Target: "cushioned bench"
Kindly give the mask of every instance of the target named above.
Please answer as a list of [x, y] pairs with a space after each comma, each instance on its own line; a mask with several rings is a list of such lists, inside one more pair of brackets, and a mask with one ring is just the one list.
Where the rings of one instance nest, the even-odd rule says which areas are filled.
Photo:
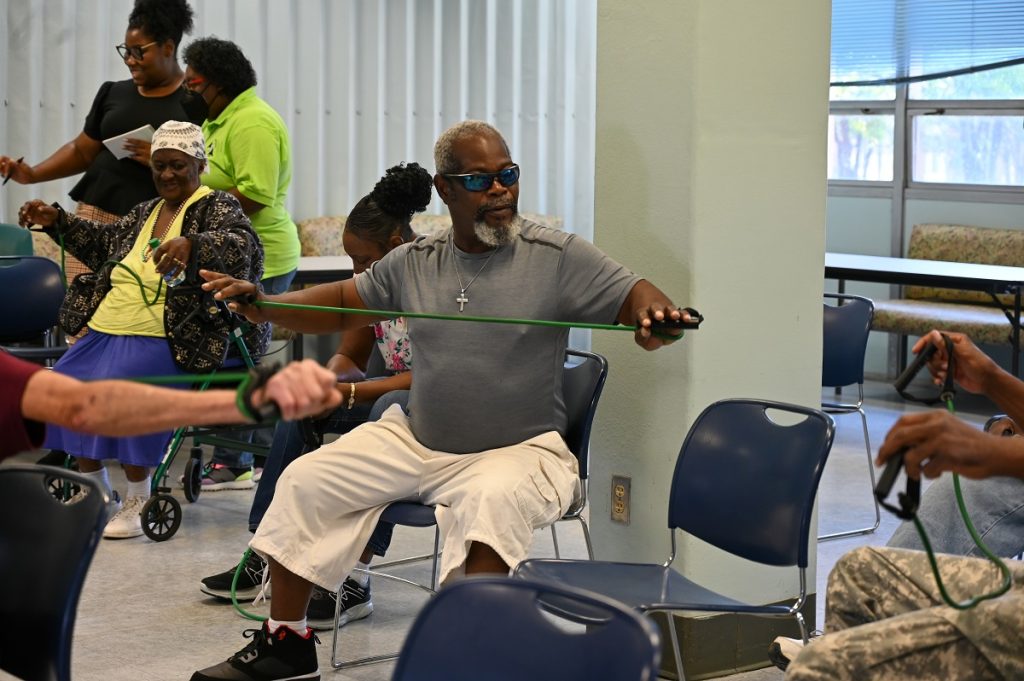
[[[936, 328], [963, 332], [979, 342], [1011, 344], [1011, 325], [1004, 312], [987, 292], [907, 286], [902, 299], [876, 301], [872, 330], [917, 336]], [[907, 251], [907, 258], [1014, 266], [1024, 266], [1024, 230], [984, 228], [958, 225], [920, 224], [913, 227]], [[1002, 303], [1013, 310], [1013, 295], [1001, 295]]]
[[[304, 220], [297, 223], [301, 247], [301, 256], [343, 255], [342, 234], [347, 216], [326, 216]], [[412, 220], [413, 231], [420, 235], [430, 234], [450, 228], [452, 223], [448, 215], [435, 215], [415, 214]], [[562, 228], [562, 218], [555, 216], [523, 213], [523, 217], [541, 224], [558, 229]]]

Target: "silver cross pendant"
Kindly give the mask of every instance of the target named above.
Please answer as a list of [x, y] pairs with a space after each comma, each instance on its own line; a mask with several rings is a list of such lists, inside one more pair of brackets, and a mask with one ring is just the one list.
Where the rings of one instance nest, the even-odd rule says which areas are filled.
[[458, 310], [463, 313], [464, 305], [470, 301], [465, 295], [465, 290], [461, 290], [459, 295], [456, 299], [456, 302], [459, 303], [460, 309]]

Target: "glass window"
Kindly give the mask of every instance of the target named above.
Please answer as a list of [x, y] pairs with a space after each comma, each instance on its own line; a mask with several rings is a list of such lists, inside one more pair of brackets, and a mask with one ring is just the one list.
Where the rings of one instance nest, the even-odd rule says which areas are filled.
[[917, 182], [954, 183], [1011, 186], [1024, 186], [1024, 130], [1022, 116], [1017, 115], [915, 115], [912, 120], [913, 145], [911, 179]]
[[843, 87], [835, 86], [830, 88], [830, 97], [831, 101], [891, 101], [895, 99], [895, 86], [861, 86]]
[[833, 180], [893, 181], [894, 119], [893, 115], [855, 115], [835, 114], [829, 116], [828, 179]]
[[1006, 100], [1024, 98], [1024, 64], [1010, 67], [990, 70], [977, 73], [911, 84], [909, 88], [909, 98], [917, 100]]

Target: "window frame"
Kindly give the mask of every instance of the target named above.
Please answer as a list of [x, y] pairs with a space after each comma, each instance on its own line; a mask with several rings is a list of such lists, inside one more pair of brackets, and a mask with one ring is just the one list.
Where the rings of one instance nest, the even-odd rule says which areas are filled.
[[[829, 115], [890, 115], [894, 117], [893, 181], [834, 180], [828, 179], [828, 196], [935, 200], [1024, 204], [1024, 186], [1012, 186], [964, 183], [941, 183], [916, 181], [911, 178], [910, 160], [913, 156], [913, 123], [916, 115], [952, 115], [993, 116], [1019, 115], [1024, 119], [1024, 99], [994, 100], [909, 100], [907, 86], [897, 86], [895, 100], [831, 100], [829, 108]], [[896, 192], [897, 184], [902, 191]]]

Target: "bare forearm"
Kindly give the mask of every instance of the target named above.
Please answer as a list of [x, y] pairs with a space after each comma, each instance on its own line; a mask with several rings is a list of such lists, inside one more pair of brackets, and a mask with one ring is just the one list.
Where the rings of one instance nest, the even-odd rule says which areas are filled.
[[42, 422], [47, 422], [83, 432], [112, 436], [124, 436], [169, 429], [180, 425], [241, 422], [245, 420], [235, 406], [235, 396], [232, 391], [217, 390], [200, 393], [152, 386], [124, 381], [109, 380], [84, 383], [52, 371], [39, 371], [30, 378], [22, 399], [22, 413], [25, 418]]
[[238, 200], [242, 207], [243, 212], [249, 217], [267, 206], [251, 199], [242, 194], [237, 187], [232, 187], [227, 192], [231, 194]]
[[[299, 332], [309, 334], [320, 334], [359, 328], [367, 326], [381, 318], [364, 315], [335, 313], [328, 311], [296, 310], [273, 307], [262, 307], [261, 312], [266, 320]], [[355, 292], [354, 285], [350, 281], [324, 284], [307, 289], [293, 291], [283, 294], [264, 297], [269, 302], [345, 308], [366, 309], [361, 300]]]
[[1024, 438], [1018, 437], [994, 437], [992, 442], [986, 444], [991, 448], [986, 452], [985, 459], [986, 477], [994, 477], [998, 476], [1013, 477], [1024, 479]]
[[993, 365], [994, 369], [991, 374], [986, 380], [984, 386], [984, 393], [1004, 412], [1018, 424], [1024, 425], [1024, 382], [1023, 382], [997, 366]]
[[[373, 403], [384, 394], [397, 390], [407, 390], [411, 388], [412, 372], [404, 372], [390, 377], [355, 382], [356, 387], [355, 398], [355, 403]], [[342, 399], [342, 404], [346, 404], [351, 392], [351, 383], [340, 382], [338, 386]]]
[[42, 182], [71, 176], [85, 171], [95, 158], [95, 153], [90, 157], [75, 141], [71, 141], [57, 149], [52, 155], [32, 168], [32, 176], [33, 182]]
[[83, 385], [77, 403], [69, 410], [70, 422], [64, 425], [77, 431], [114, 436], [126, 436], [171, 429], [180, 426], [244, 422], [244, 418], [236, 407], [235, 392], [227, 390], [214, 390], [198, 393], [189, 391], [165, 389], [119, 381], [99, 381]]

